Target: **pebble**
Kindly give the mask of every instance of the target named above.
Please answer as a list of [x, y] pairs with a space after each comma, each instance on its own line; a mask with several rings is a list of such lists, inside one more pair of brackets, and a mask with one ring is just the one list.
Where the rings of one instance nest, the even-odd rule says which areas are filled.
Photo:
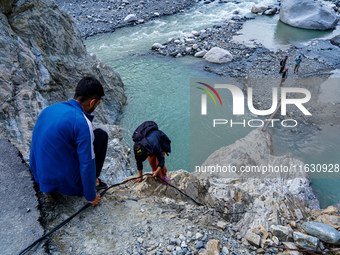
[[201, 240], [203, 237], [204, 236], [200, 233], [196, 233], [195, 237], [197, 240]]
[[198, 241], [196, 245], [196, 248], [199, 249], [204, 248], [204, 243], [202, 241]]

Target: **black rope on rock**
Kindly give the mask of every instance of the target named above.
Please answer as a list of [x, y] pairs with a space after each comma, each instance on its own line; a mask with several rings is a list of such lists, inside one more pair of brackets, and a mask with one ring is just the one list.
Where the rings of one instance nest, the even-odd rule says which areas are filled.
[[[29, 251], [36, 245], [53, 233], [65, 225], [70, 221], [76, 216], [80, 213], [87, 209], [92, 204], [88, 203], [79, 210], [64, 221], [55, 227], [47, 233], [35, 241], [30, 245], [20, 252], [19, 255], [21, 255], [25, 254]], [[122, 185], [130, 181], [135, 180], [141, 178], [139, 177], [135, 177], [137, 178], [131, 178], [124, 181], [120, 183], [114, 184], [103, 190], [100, 194], [101, 197], [110, 189], [114, 187]], [[141, 176], [141, 177], [146, 176], [151, 176], [152, 174], [147, 173]]]
[[[19, 255], [21, 255], [25, 254], [29, 251], [36, 245], [53, 233], [65, 225], [70, 221], [76, 216], [92, 205], [88, 203], [79, 210], [64, 221], [55, 227], [47, 233], [35, 241], [30, 245], [20, 252]], [[130, 181], [139, 179], [145, 176], [152, 176], [152, 174], [148, 173], [147, 173], [140, 176], [133, 178], [131, 178], [119, 183], [115, 184], [112, 185], [103, 190], [100, 194], [102, 198], [108, 190], [114, 187], [116, 187], [124, 184]], [[199, 206], [206, 206], [203, 204], [198, 202], [194, 199], [188, 195], [183, 192], [179, 189], [165, 180], [157, 176], [157, 178], [161, 179], [166, 184], [180, 192], [183, 195], [190, 199], [196, 204]], [[252, 212], [246, 212], [244, 211], [240, 212], [236, 212], [226, 213], [213, 208], [215, 210], [220, 213], [225, 215], [229, 215], [247, 213], [254, 213]]]
[[[158, 176], [156, 177], [160, 179], [164, 182], [168, 184], [166, 185], [168, 185], [173, 188], [180, 192], [181, 194], [189, 198], [190, 199], [199, 206], [206, 206], [203, 204], [198, 202], [194, 199], [188, 195], [183, 192], [175, 186], [171, 184], [167, 181]], [[244, 211], [238, 212], [234, 212], [226, 213], [219, 210], [209, 205], [209, 207], [213, 208], [216, 212], [226, 215], [242, 214], [245, 213], [256, 213], [254, 212]]]

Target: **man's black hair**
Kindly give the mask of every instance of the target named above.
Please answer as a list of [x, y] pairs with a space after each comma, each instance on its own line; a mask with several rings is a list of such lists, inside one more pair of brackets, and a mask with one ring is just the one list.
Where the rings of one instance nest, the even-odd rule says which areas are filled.
[[134, 146], [134, 153], [136, 161], [142, 162], [145, 161], [148, 156], [147, 151], [144, 146], [141, 146], [143, 145], [139, 143]]
[[78, 83], [75, 92], [74, 98], [76, 98], [82, 102], [95, 97], [100, 100], [104, 95], [104, 91], [103, 87], [100, 82], [96, 79], [92, 77], [83, 77]]

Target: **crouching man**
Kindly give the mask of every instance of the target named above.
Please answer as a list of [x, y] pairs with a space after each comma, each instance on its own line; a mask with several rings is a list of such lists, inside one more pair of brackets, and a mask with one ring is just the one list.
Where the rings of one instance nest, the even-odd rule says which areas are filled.
[[94, 117], [92, 113], [96, 108], [104, 95], [104, 91], [100, 82], [94, 78], [90, 77], [85, 77], [78, 82], [73, 100], [66, 102], [54, 104], [44, 109], [40, 114], [34, 128], [32, 137], [30, 157], [30, 167], [36, 183], [38, 183], [41, 191], [45, 193], [57, 192], [71, 196], [79, 196], [84, 195], [87, 201], [93, 206], [97, 206], [100, 200], [100, 195], [96, 193], [96, 189], [104, 188], [108, 186], [98, 178], [102, 169], [106, 154], [108, 140], [108, 136], [106, 132], [100, 129], [92, 130], [92, 121]]

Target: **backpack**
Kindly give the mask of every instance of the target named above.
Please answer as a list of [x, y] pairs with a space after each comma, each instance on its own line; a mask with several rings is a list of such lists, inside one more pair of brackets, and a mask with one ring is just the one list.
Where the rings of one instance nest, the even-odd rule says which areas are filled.
[[140, 143], [144, 146], [149, 146], [148, 142], [146, 138], [147, 134], [151, 132], [151, 131], [158, 130], [160, 133], [160, 144], [162, 151], [166, 152], [167, 156], [171, 151], [171, 141], [165, 133], [158, 129], [158, 125], [153, 121], [146, 121], [137, 127], [132, 136], [133, 141], [135, 142], [135, 146]]
[[283, 60], [280, 61], [280, 66], [282, 66], [283, 62]]

